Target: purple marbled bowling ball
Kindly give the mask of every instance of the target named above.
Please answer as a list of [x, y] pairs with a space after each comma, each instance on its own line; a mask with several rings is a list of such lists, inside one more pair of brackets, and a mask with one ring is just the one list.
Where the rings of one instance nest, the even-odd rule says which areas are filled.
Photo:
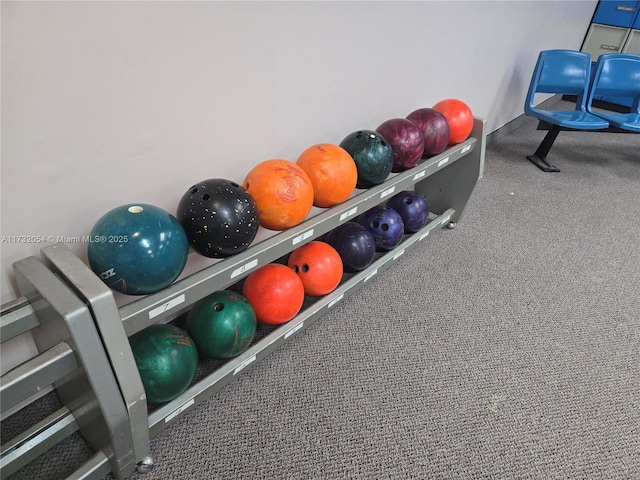
[[386, 251], [391, 250], [397, 246], [403, 238], [404, 230], [404, 226], [402, 218], [399, 213], [385, 205], [378, 205], [358, 217], [357, 222], [369, 230], [374, 236], [377, 251]]
[[423, 156], [425, 158], [439, 154], [447, 147], [450, 137], [450, 130], [449, 125], [444, 115], [438, 111], [431, 108], [422, 108], [414, 111], [407, 116], [407, 119], [414, 123], [421, 131], [424, 139]]
[[400, 192], [389, 199], [385, 204], [399, 213], [403, 220], [405, 229], [405, 233], [414, 233], [421, 229], [427, 222], [429, 214], [429, 208], [426, 198], [422, 195], [414, 191], [405, 190]]
[[342, 260], [345, 272], [355, 272], [363, 270], [371, 264], [375, 256], [376, 249], [374, 236], [367, 228], [354, 221], [349, 221], [340, 225], [328, 233], [324, 241], [332, 246], [339, 254]]
[[394, 118], [384, 122], [377, 127], [376, 131], [382, 135], [390, 143], [393, 154], [393, 161], [392, 172], [400, 172], [416, 166], [423, 155], [424, 141], [422, 130], [409, 120], [400, 118]]

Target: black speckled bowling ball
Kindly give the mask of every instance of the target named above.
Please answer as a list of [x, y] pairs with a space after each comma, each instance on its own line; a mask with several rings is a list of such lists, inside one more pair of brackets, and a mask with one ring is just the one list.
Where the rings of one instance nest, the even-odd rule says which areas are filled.
[[194, 250], [202, 255], [213, 258], [221, 258], [231, 256], [241, 252], [248, 248], [256, 236], [259, 224], [257, 218], [257, 208], [254, 200], [242, 186], [234, 182], [223, 179], [208, 179], [193, 185], [183, 196], [178, 206], [177, 213], [177, 218], [181, 223]]

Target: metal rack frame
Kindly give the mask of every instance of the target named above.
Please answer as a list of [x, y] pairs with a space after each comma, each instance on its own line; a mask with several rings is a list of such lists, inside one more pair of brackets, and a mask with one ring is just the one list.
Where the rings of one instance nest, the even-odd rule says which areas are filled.
[[[92, 271], [63, 244], [50, 245], [41, 250], [42, 259], [29, 257], [13, 264], [22, 298], [2, 306], [1, 341], [5, 342], [30, 330], [41, 353], [2, 376], [0, 390], [3, 416], [37, 400], [45, 385], [53, 385], [64, 406], [2, 446], [0, 462], [2, 480], [46, 452], [52, 446], [78, 430], [97, 453], [69, 478], [90, 479], [109, 477], [126, 478], [136, 469], [143, 472], [152, 468], [150, 439], [235, 379], [241, 372], [255, 364], [326, 313], [330, 309], [365, 286], [368, 281], [388, 268], [407, 251], [420, 245], [432, 232], [445, 226], [452, 227], [459, 221], [478, 180], [483, 176], [486, 141], [486, 125], [483, 119], [476, 118], [470, 138], [409, 170], [393, 175], [384, 183], [358, 193], [344, 203], [321, 212], [299, 225], [253, 245], [242, 253], [224, 259], [175, 283], [160, 292], [143, 297], [119, 308], [112, 293]], [[127, 338], [152, 324], [172, 321], [209, 293], [231, 287], [259, 267], [282, 258], [296, 248], [327, 233], [401, 191], [414, 189], [428, 198], [430, 209], [436, 216], [421, 230], [406, 237], [399, 246], [375, 260], [368, 268], [343, 281], [334, 292], [316, 300], [289, 322], [270, 331], [239, 356], [227, 361], [191, 386], [177, 398], [148, 412], [145, 394]]]

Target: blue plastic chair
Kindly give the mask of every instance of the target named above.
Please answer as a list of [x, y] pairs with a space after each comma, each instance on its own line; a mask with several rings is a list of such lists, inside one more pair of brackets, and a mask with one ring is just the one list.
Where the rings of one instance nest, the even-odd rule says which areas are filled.
[[[602, 54], [598, 60], [592, 86], [589, 93], [587, 103], [587, 111], [607, 121], [610, 125], [627, 131], [640, 132], [640, 55], [624, 54]], [[631, 108], [629, 113], [594, 111], [593, 102], [596, 97], [604, 97], [608, 100], [618, 98], [632, 98]]]
[[[540, 52], [533, 74], [525, 102], [524, 110], [526, 115], [536, 118], [551, 125], [547, 134], [534, 154], [526, 157], [539, 168], [547, 172], [560, 172], [558, 168], [547, 162], [546, 157], [561, 129], [595, 130], [606, 129], [609, 125], [607, 121], [587, 111], [586, 106], [591, 77], [591, 57], [588, 53], [571, 50], [548, 50]], [[540, 94], [562, 94], [576, 97], [575, 109], [557, 111], [540, 109], [534, 105], [535, 95]]]

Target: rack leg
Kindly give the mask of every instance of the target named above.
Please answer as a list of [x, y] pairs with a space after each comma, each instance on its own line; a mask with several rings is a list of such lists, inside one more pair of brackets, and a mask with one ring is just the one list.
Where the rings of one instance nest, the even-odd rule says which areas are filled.
[[449, 208], [453, 208], [455, 212], [450, 220], [454, 225], [458, 222], [479, 179], [483, 176], [486, 145], [485, 121], [481, 119], [476, 119], [474, 125], [471, 136], [479, 140], [474, 149], [467, 155], [459, 159], [452, 164], [438, 171], [415, 184], [415, 191], [425, 196], [429, 204], [430, 211], [439, 215]]

